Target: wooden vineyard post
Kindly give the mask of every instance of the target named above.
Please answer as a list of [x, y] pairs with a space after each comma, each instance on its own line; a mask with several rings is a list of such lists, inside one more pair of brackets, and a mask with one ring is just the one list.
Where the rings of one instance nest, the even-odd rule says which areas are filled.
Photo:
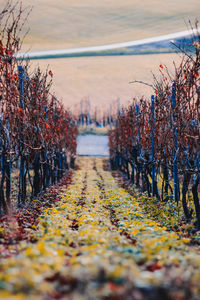
[[97, 107], [95, 105], [95, 115], [94, 119], [95, 127], [97, 127]]
[[139, 127], [138, 117], [139, 111], [139, 105], [136, 105], [136, 118], [137, 128], [138, 140], [138, 144], [139, 156], [141, 156], [141, 139]]
[[[10, 154], [7, 154], [6, 157], [5, 167], [6, 183], [6, 199], [8, 204], [10, 205], [10, 201], [11, 185], [11, 159]], [[10, 125], [8, 121], [6, 132], [7, 141], [9, 149], [9, 153], [10, 151], [10, 138], [9, 134], [10, 130], [9, 125]]]
[[[0, 139], [1, 145], [1, 174], [0, 191], [0, 213], [2, 208], [3, 208], [3, 211], [7, 213], [7, 205], [5, 200], [4, 191], [4, 183], [6, 174], [5, 173], [5, 147], [3, 143], [3, 140], [2, 135], [3, 129], [2, 118], [0, 118], [0, 122], [1, 136], [1, 141]], [[3, 113], [2, 116], [3, 118]]]
[[[21, 127], [19, 128], [20, 132], [20, 150], [19, 154], [21, 155], [20, 164], [19, 186], [18, 199], [18, 205], [26, 203], [25, 202], [25, 163], [23, 151], [23, 124], [21, 121]], [[24, 70], [22, 66], [18, 66], [19, 80], [19, 112], [23, 112], [24, 108], [23, 97], [24, 99], [24, 91], [23, 86], [24, 88], [24, 81], [23, 83], [24, 77]]]
[[118, 115], [121, 115], [121, 111], [120, 98], [118, 98]]
[[156, 195], [155, 194], [155, 169], [154, 152], [154, 147], [155, 131], [155, 114], [154, 99], [154, 95], [152, 95], [151, 98], [151, 108], [152, 120], [151, 137], [151, 154], [152, 158], [151, 156], [152, 164], [152, 196]]
[[[44, 162], [45, 161], [43, 165], [44, 173], [43, 171], [44, 175], [43, 173], [44, 179], [44, 187], [43, 185], [44, 190], [46, 190], [48, 179], [47, 181], [48, 173], [48, 165], [47, 163], [48, 159], [48, 155], [46, 149], [44, 149], [44, 155], [43, 153], [44, 158]], [[45, 117], [45, 122], [47, 122], [48, 116], [47, 110], [47, 106], [44, 107]]]
[[138, 144], [139, 160], [139, 164], [138, 177], [139, 175], [138, 179], [140, 176], [140, 172], [142, 176], [142, 188], [144, 185], [144, 178], [143, 173], [141, 160], [142, 158], [142, 153], [141, 138], [139, 124], [138, 118], [139, 112], [139, 105], [136, 104], [136, 122], [137, 130], [138, 140]]
[[178, 148], [177, 133], [177, 129], [175, 124], [175, 120], [174, 111], [176, 107], [176, 84], [177, 83], [173, 82], [172, 87], [172, 119], [173, 137], [173, 171], [174, 189], [174, 197], [177, 204], [179, 203], [180, 194], [179, 187], [178, 168], [178, 157], [177, 159], [178, 152]]
[[83, 104], [82, 100], [80, 104], [81, 108], [81, 125], [83, 128], [84, 123], [83, 112]]
[[109, 123], [110, 126], [111, 131], [112, 129], [112, 104], [110, 104], [110, 110], [109, 121], [110, 125]]
[[198, 181], [200, 185], [200, 153], [198, 150], [197, 155], [197, 168], [198, 172], [197, 177], [198, 175]]
[[88, 100], [88, 124], [86, 125], [90, 125], [91, 123], [91, 119], [90, 112], [91, 108], [90, 104], [90, 100]]

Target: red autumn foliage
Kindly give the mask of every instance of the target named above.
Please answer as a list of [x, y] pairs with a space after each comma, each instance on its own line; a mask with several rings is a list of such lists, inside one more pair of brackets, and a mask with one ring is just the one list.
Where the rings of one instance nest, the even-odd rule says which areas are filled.
[[[4, 10], [5, 13], [0, 15], [0, 144], [1, 166], [2, 170], [1, 174], [0, 191], [0, 213], [7, 212], [12, 201], [11, 196], [12, 185], [11, 176], [11, 171], [16, 171], [15, 167], [20, 161], [20, 170], [18, 180], [18, 205], [24, 205], [26, 197], [26, 187], [29, 182], [32, 189], [31, 196], [34, 197], [38, 193], [45, 189], [63, 176], [65, 170], [68, 165], [67, 157], [75, 157], [76, 153], [76, 145], [77, 129], [75, 120], [69, 111], [65, 109], [62, 103], [50, 92], [53, 74], [51, 70], [43, 72], [38, 68], [33, 72], [29, 72], [29, 62], [17, 62], [16, 55], [21, 46], [21, 36], [23, 25], [29, 13], [25, 13], [20, 2], [18, 2], [13, 6], [9, 0]], [[30, 172], [33, 168], [35, 175], [31, 179]], [[19, 63], [21, 66], [19, 70]]]
[[[157, 198], [167, 201], [173, 194], [173, 187], [169, 181], [173, 181], [174, 156], [176, 158], [178, 167], [178, 178], [180, 183], [182, 183], [182, 190], [178, 187], [180, 193], [182, 193], [182, 203], [186, 219], [190, 221], [192, 216], [192, 212], [189, 208], [186, 199], [186, 195], [190, 189], [193, 196], [194, 206], [196, 211], [197, 227], [200, 228], [200, 208], [198, 192], [198, 186], [200, 185], [199, 172], [200, 165], [199, 161], [200, 157], [200, 80], [199, 76], [200, 68], [200, 47], [196, 43], [193, 52], [193, 57], [183, 51], [181, 64], [177, 66], [174, 64], [174, 74], [170, 74], [169, 70], [160, 65], [160, 72], [161, 76], [158, 80], [154, 75], [154, 81], [155, 101], [154, 105], [155, 111], [155, 118], [154, 123], [152, 117], [152, 108], [149, 99], [134, 99], [131, 105], [123, 110], [116, 118], [115, 122], [116, 126], [109, 134], [110, 154], [112, 168], [118, 168], [125, 172], [131, 181], [142, 188], [143, 191], [147, 191], [150, 197], [152, 194], [152, 167], [155, 166], [155, 175], [161, 177], [162, 188], [159, 192], [156, 178], [154, 183], [155, 187], [154, 191]], [[173, 154], [173, 137], [176, 131], [177, 135], [177, 152]], [[172, 82], [174, 82], [176, 91], [175, 106], [172, 103]], [[154, 145], [153, 143], [154, 156], [152, 161], [152, 132], [154, 132]], [[136, 112], [136, 105], [139, 105], [139, 113]]]

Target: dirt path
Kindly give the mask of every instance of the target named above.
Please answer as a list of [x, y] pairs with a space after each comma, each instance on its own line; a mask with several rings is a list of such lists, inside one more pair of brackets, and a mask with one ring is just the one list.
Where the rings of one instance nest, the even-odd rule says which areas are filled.
[[80, 169], [74, 172], [72, 183], [67, 189], [64, 185], [60, 192], [61, 199], [55, 207], [47, 208], [40, 218], [38, 227], [34, 234], [35, 239], [34, 243], [23, 242], [17, 245], [19, 254], [13, 257], [2, 260], [0, 264], [0, 299], [56, 299], [141, 299], [153, 300], [168, 299], [198, 299], [198, 294], [200, 290], [200, 258], [197, 250], [187, 247], [187, 240], [181, 239], [173, 232], [169, 232], [154, 221], [147, 218], [138, 201], [138, 195], [131, 196], [123, 189], [119, 187], [109, 171], [105, 171], [103, 158], [80, 158], [79, 163]]

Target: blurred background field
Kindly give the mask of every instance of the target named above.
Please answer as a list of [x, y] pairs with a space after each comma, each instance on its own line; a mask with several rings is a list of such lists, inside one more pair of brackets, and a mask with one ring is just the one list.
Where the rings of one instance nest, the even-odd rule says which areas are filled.
[[150, 87], [138, 83], [132, 84], [128, 83], [134, 80], [141, 80], [152, 84], [152, 79], [153, 79], [151, 71], [158, 75], [159, 73], [159, 66], [161, 63], [169, 66], [169, 69], [172, 69], [173, 61], [178, 61], [180, 57], [176, 54], [155, 54], [153, 55], [111, 56], [95, 57], [68, 58], [47, 60], [31, 61], [32, 69], [39, 64], [43, 70], [49, 65], [54, 74], [54, 82], [53, 89], [57, 95], [61, 97], [66, 106], [76, 110], [80, 108], [80, 100], [89, 99], [93, 107], [96, 106], [102, 111], [108, 111], [110, 104], [116, 101], [119, 97], [123, 106], [131, 101], [133, 97], [137, 97], [144, 95], [150, 98], [150, 96], [153, 91]]
[[[141, 1], [135, 0], [75, 0], [25, 0], [23, 6], [33, 6], [33, 10], [28, 20], [26, 27], [31, 29], [25, 40], [24, 49], [29, 45], [32, 50], [37, 50], [65, 48], [93, 46], [121, 42], [149, 37], [181, 31], [186, 29], [186, 24], [189, 18], [193, 21], [198, 17], [200, 12], [199, 1], [195, 0], [185, 1], [187, 0], [145, 0]], [[0, 2], [0, 8], [4, 7], [5, 0]]]
[[[25, 0], [24, 5], [33, 8], [24, 31], [30, 29], [24, 41], [23, 51], [31, 51], [93, 46], [123, 42], [187, 30], [189, 18], [193, 22], [200, 17], [199, 0], [188, 1], [184, 0], [145, 0], [141, 1], [135, 0], [78, 0], [74, 1], [70, 0]], [[160, 54], [157, 55], [117, 56], [72, 58], [32, 61], [30, 66], [34, 69], [39, 64], [44, 71], [48, 64], [54, 75], [54, 84], [53, 89], [62, 100], [66, 106], [76, 110], [81, 100], [85, 98], [90, 99], [92, 105], [97, 106], [103, 110], [107, 110], [110, 104], [120, 96], [121, 104], [127, 104], [133, 97], [145, 95], [149, 97], [153, 90], [147, 86], [128, 83], [134, 80], [142, 80], [151, 83], [152, 79], [151, 71], [158, 73], [158, 68], [161, 63], [168, 65], [171, 70], [174, 61], [180, 60], [177, 54]], [[2, 0], [0, 4], [0, 10], [4, 7], [6, 1]]]
[[105, 136], [107, 135], [110, 128], [110, 126], [101, 127], [97, 127], [93, 124], [89, 125], [91, 126], [86, 125], [82, 126], [79, 126], [79, 131], [77, 132], [81, 135], [89, 135], [87, 134], [92, 135]]

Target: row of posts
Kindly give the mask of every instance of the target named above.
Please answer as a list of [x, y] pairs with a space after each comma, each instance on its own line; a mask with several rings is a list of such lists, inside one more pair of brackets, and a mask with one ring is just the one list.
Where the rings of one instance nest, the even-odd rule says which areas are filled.
[[[91, 111], [91, 104], [89, 100], [88, 99], [87, 110], [87, 117], [83, 112], [83, 101], [80, 102], [80, 125], [82, 126], [86, 125], [90, 125], [92, 124]], [[109, 113], [107, 117], [107, 122], [104, 117], [101, 124], [104, 126], [109, 125], [112, 130], [113, 124], [114, 126], [113, 117], [113, 109], [112, 104], [110, 104], [110, 108]], [[97, 121], [97, 107], [95, 107], [94, 118], [94, 123], [100, 125]], [[121, 109], [120, 102], [120, 98], [118, 98], [118, 111], [120, 115]], [[84, 116], [86, 116], [86, 122], [84, 117]]]
[[[178, 144], [177, 129], [175, 123], [175, 117], [174, 113], [176, 106], [176, 86], [175, 82], [173, 82], [172, 87], [172, 95], [171, 99], [172, 111], [172, 116], [171, 123], [173, 134], [173, 173], [174, 193], [174, 197], [177, 204], [179, 203], [180, 197], [180, 191], [178, 171]], [[158, 195], [157, 186], [156, 176], [155, 155], [155, 97], [153, 94], [151, 97], [151, 137], [151, 168], [152, 188], [151, 192], [153, 196], [157, 196]], [[139, 122], [140, 107], [137, 103], [135, 107], [136, 113], [136, 124], [138, 144], [138, 151], [139, 157], [142, 162], [143, 158], [142, 145], [141, 138]], [[134, 175], [135, 166], [133, 162], [132, 168], [132, 172]], [[142, 184], [143, 184], [145, 180], [144, 176], [142, 171]], [[168, 174], [168, 169], [166, 165], [167, 172]], [[122, 113], [119, 109], [120, 114]]]
[[[2, 206], [5, 211], [7, 210], [7, 203], [10, 204], [11, 182], [11, 170], [12, 166], [11, 160], [5, 149], [6, 149], [1, 140], [1, 174], [0, 197], [0, 201]], [[20, 137], [20, 141], [19, 150], [17, 147], [16, 151], [17, 155], [20, 159], [20, 161], [17, 157], [16, 165], [17, 171], [17, 188], [18, 192], [17, 196], [18, 206], [25, 204], [26, 190], [26, 163], [23, 151], [24, 146], [23, 141], [23, 124], [22, 122], [20, 128], [18, 128]], [[40, 159], [46, 162], [48, 159], [46, 151], [41, 151], [41, 153], [36, 154], [35, 160], [33, 165], [34, 171], [34, 175], [33, 186], [35, 183], [34, 196], [41, 191], [40, 187], [42, 186], [45, 188], [49, 183], [50, 174], [47, 173], [55, 173], [55, 171], [52, 171], [52, 165], [48, 172], [48, 169], [47, 163], [45, 163], [43, 167], [44, 175], [44, 179], [39, 176], [40, 163]], [[65, 154], [59, 151], [56, 151], [55, 158], [50, 160], [57, 169], [55, 176], [51, 176], [51, 180], [54, 181], [55, 178], [60, 179], [63, 174], [63, 170], [67, 168], [67, 163]], [[18, 66], [19, 82], [19, 108], [24, 110], [24, 78], [26, 78], [26, 75], [22, 66]], [[9, 131], [6, 127], [7, 146], [10, 147]], [[4, 194], [4, 182], [6, 179], [6, 201]], [[3, 127], [2, 122], [2, 118], [0, 118], [0, 130], [2, 131]], [[47, 121], [47, 107], [44, 108], [45, 114], [45, 118]], [[45, 182], [37, 182], [42, 180]], [[7, 128], [9, 125], [7, 123]]]
[[[175, 82], [173, 82], [172, 87], [172, 96], [171, 100], [172, 104], [172, 118], [171, 123], [172, 121], [173, 139], [173, 171], [174, 193], [174, 197], [177, 204], [179, 203], [180, 197], [179, 177], [178, 174], [178, 155], [177, 157], [178, 146], [177, 129], [175, 125], [175, 122], [174, 111], [176, 107], [176, 86]], [[154, 148], [155, 142], [155, 98], [153, 94], [151, 97], [151, 115], [152, 119], [151, 136], [151, 157], [152, 169], [151, 173], [152, 181], [152, 195], [155, 196], [156, 194], [156, 182], [155, 161], [155, 146]], [[136, 111], [137, 119], [136, 117], [137, 127], [138, 136], [139, 148], [139, 156], [142, 156], [142, 151], [140, 132], [138, 123], [139, 105], [136, 105]]]

